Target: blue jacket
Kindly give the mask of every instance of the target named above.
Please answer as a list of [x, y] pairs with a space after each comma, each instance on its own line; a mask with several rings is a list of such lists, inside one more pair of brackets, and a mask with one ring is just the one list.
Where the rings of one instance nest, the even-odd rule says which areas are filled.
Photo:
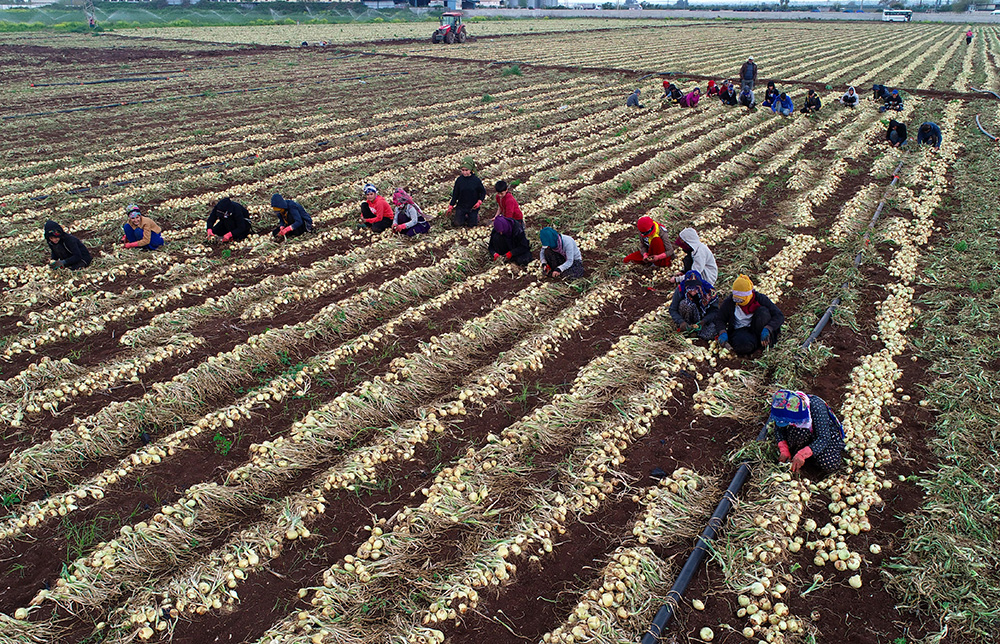
[[293, 200], [282, 198], [280, 194], [276, 194], [272, 196], [271, 203], [272, 207], [284, 208], [285, 212], [281, 213], [275, 212], [281, 226], [291, 226], [292, 230], [297, 230], [305, 225], [306, 231], [311, 231], [313, 227], [313, 223], [311, 217], [301, 204]]
[[[940, 148], [942, 140], [942, 133], [939, 126], [935, 123], [931, 122], [924, 122], [919, 128], [917, 141], [918, 145], [925, 143], [933, 145], [936, 148]], [[924, 126], [930, 126], [930, 131], [926, 133], [923, 130]]]
[[790, 111], [794, 111], [794, 106], [793, 102], [790, 97], [786, 94], [785, 100], [779, 97], [771, 107], [772, 111], [776, 113], [779, 109], [786, 109]]

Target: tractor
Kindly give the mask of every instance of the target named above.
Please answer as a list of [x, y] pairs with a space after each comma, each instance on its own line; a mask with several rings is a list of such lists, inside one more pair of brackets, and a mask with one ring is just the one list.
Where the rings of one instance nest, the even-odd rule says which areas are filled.
[[459, 12], [446, 12], [441, 15], [440, 22], [440, 26], [436, 29], [431, 38], [432, 42], [436, 44], [442, 42], [449, 44], [457, 43], [464, 43], [467, 38], [467, 32], [465, 24], [462, 23], [462, 14]]

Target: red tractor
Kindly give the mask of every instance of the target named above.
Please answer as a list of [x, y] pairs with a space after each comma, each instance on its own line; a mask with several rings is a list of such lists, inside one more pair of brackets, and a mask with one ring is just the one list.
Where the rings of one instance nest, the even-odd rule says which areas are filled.
[[432, 43], [439, 43], [444, 42], [448, 44], [459, 43], [464, 43], [467, 38], [467, 32], [465, 24], [462, 23], [462, 14], [459, 12], [446, 12], [441, 15], [439, 28], [432, 35]]

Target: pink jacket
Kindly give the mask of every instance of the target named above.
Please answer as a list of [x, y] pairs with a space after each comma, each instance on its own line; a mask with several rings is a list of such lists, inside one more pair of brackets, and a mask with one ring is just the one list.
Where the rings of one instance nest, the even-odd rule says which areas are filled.
[[679, 104], [683, 107], [695, 107], [698, 103], [700, 99], [700, 95], [694, 92], [690, 92], [683, 97], [679, 100]]

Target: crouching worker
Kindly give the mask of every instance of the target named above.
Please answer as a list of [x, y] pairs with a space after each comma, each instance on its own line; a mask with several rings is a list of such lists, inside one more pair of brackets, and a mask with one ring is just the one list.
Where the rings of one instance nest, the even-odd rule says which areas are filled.
[[756, 292], [749, 277], [741, 274], [733, 283], [731, 295], [722, 302], [719, 308], [718, 327], [721, 331], [718, 340], [719, 344], [742, 356], [749, 355], [762, 348], [770, 346], [776, 341], [784, 320], [783, 314], [778, 307], [763, 294]]
[[642, 216], [637, 222], [637, 227], [640, 237], [640, 246], [638, 251], [628, 255], [623, 259], [623, 263], [646, 263], [661, 267], [669, 267], [672, 260], [673, 249], [668, 250], [661, 236], [661, 226], [648, 216]]
[[562, 278], [568, 281], [582, 277], [584, 273], [581, 253], [577, 244], [570, 236], [559, 234], [554, 228], [546, 227], [541, 230], [539, 234], [542, 247], [540, 257], [543, 275], [547, 277]]
[[252, 229], [249, 211], [241, 204], [232, 200], [226, 196], [215, 205], [207, 220], [207, 239], [218, 237], [225, 241], [242, 241], [251, 233]]
[[49, 247], [51, 256], [50, 269], [67, 268], [71, 270], [78, 270], [90, 265], [92, 258], [90, 252], [80, 240], [74, 236], [66, 233], [58, 223], [50, 220], [44, 224], [44, 235]]
[[154, 250], [164, 245], [164, 241], [161, 235], [162, 228], [151, 219], [142, 215], [138, 206], [132, 204], [127, 207], [128, 220], [123, 226], [124, 234], [122, 238], [125, 248], [140, 248], [145, 251]]
[[709, 284], [715, 284], [718, 278], [718, 272], [717, 263], [713, 252], [703, 243], [695, 229], [689, 227], [681, 230], [677, 238], [673, 243], [675, 250], [681, 250], [685, 252], [682, 264], [684, 273], [679, 273], [672, 278], [673, 282], [680, 283], [685, 279], [685, 273], [694, 270]]
[[271, 205], [279, 224], [271, 232], [272, 237], [278, 240], [282, 238], [295, 237], [313, 229], [313, 223], [311, 217], [301, 204], [291, 199], [286, 199], [276, 192], [271, 199]]
[[392, 227], [394, 222], [394, 212], [383, 197], [379, 195], [376, 186], [371, 183], [366, 183], [363, 188], [364, 200], [360, 205], [362, 222], [364, 226], [370, 228], [373, 233], [380, 233]]
[[523, 228], [517, 228], [510, 219], [503, 217], [496, 217], [493, 221], [493, 230], [490, 237], [488, 250], [495, 262], [501, 259], [508, 263], [515, 263], [521, 266], [527, 266], [532, 259], [530, 245]]
[[821, 398], [800, 391], [777, 390], [772, 399], [769, 421], [774, 421], [779, 462], [791, 462], [791, 472], [797, 472], [806, 464], [814, 465], [825, 473], [833, 472], [841, 466], [845, 444], [843, 426]]
[[687, 272], [675, 291], [669, 310], [670, 314], [680, 333], [697, 332], [699, 337], [706, 340], [711, 340], [717, 335], [716, 328], [716, 322], [718, 315], [718, 300], [711, 284], [704, 281], [698, 271], [692, 271]]
[[404, 189], [400, 188], [394, 192], [392, 199], [395, 207], [392, 228], [394, 232], [407, 235], [411, 237], [429, 232], [430, 224], [419, 207], [415, 203], [411, 196]]

